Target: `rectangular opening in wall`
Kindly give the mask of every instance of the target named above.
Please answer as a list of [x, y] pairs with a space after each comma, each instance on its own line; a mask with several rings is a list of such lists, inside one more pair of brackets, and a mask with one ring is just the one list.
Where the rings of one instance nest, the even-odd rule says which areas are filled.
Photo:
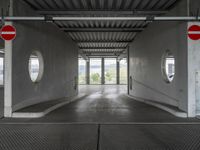
[[116, 84], [117, 80], [117, 69], [116, 58], [105, 58], [105, 73], [104, 71], [105, 79], [105, 84]]
[[101, 63], [102, 59], [100, 58], [91, 58], [90, 61], [90, 84], [101, 84], [101, 77], [102, 65], [101, 66], [102, 61]]
[[82, 59], [84, 58], [79, 58], [79, 84], [82, 85], [86, 84], [86, 60]]
[[121, 60], [120, 63], [120, 84], [127, 84], [127, 68], [128, 70], [127, 65], [127, 59], [125, 58]]

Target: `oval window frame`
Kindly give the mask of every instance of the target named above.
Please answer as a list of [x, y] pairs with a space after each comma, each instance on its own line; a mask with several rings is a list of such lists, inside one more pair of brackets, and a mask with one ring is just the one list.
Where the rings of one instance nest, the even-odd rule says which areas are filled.
[[[161, 64], [161, 68], [162, 76], [165, 82], [169, 84], [173, 82], [175, 77], [176, 71], [176, 66], [175, 68], [176, 62], [176, 61], [175, 57], [171, 51], [170, 50], [166, 50], [164, 54], [162, 56]], [[174, 68], [174, 75], [172, 80], [170, 80], [166, 71], [166, 58], [170, 56], [173, 56], [174, 60], [174, 65], [175, 63]]]
[[[41, 80], [43, 76], [44, 70], [44, 61], [43, 56], [41, 52], [37, 50], [36, 50], [32, 52], [29, 57], [28, 64], [28, 69], [30, 80], [34, 83], [39, 83]], [[30, 65], [30, 59], [32, 55], [34, 55], [35, 53], [37, 57], [39, 62], [39, 71], [36, 79], [34, 81], [31, 76]]]

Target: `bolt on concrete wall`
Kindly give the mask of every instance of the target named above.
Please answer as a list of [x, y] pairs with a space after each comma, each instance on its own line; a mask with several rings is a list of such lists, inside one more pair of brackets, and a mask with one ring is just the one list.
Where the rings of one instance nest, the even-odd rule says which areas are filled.
[[[12, 63], [13, 67], [12, 72], [12, 106], [14, 110], [33, 104], [46, 101], [51, 100], [57, 99], [65, 97], [71, 97], [77, 95], [77, 90], [73, 86], [75, 81], [75, 77], [78, 76], [78, 49], [76, 45], [70, 38], [68, 35], [58, 29], [57, 27], [50, 23], [40, 22], [14, 22], [13, 24], [17, 30], [17, 38], [13, 41], [12, 54]], [[28, 66], [30, 54], [34, 51], [40, 51], [43, 57], [44, 61], [44, 73], [42, 78], [39, 83], [33, 83], [30, 78], [29, 73]], [[13, 12], [15, 16], [29, 16], [37, 15], [30, 7], [21, 0], [13, 1]]]
[[[135, 41], [131, 44], [130, 49], [130, 75], [133, 79], [133, 90], [130, 90], [130, 95], [141, 98], [167, 104], [178, 107], [183, 111], [187, 111], [187, 56], [187, 22], [154, 22], [144, 31], [136, 37]], [[175, 64], [176, 71], [175, 72], [175, 77], [172, 83], [166, 83], [163, 78], [162, 74], [161, 65], [162, 57], [166, 50], [170, 50], [173, 54], [175, 58], [176, 63]], [[171, 16], [175, 15], [176, 16], [182, 15], [183, 16], [187, 15], [187, 5], [186, 1], [181, 1], [176, 8], [175, 8], [167, 15]]]

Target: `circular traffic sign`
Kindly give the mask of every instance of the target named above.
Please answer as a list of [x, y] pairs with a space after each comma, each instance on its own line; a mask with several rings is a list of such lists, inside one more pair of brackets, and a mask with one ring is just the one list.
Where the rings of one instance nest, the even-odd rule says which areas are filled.
[[15, 27], [14, 27], [10, 25], [5, 25], [5, 27], [4, 25], [0, 31], [0, 35], [2, 39], [8, 41], [13, 40], [16, 36], [16, 31]]
[[195, 40], [199, 40], [200, 38], [200, 26], [198, 25], [193, 25], [189, 27], [188, 31], [188, 35], [190, 39]]

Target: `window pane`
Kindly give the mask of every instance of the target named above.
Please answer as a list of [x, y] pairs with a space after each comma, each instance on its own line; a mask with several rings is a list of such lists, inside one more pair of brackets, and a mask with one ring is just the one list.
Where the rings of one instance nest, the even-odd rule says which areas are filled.
[[105, 84], [116, 84], [116, 59], [111, 59], [113, 58], [109, 59], [105, 58]]
[[101, 59], [97, 59], [94, 58], [90, 59], [90, 84], [101, 84]]
[[127, 84], [127, 59], [125, 58], [124, 60], [123, 58], [120, 62], [120, 84]]
[[38, 51], [36, 51], [32, 53], [29, 59], [29, 71], [30, 77], [33, 82], [39, 82], [41, 80], [43, 73], [43, 71], [44, 67], [42, 54]]
[[86, 61], [84, 59], [80, 58], [79, 61], [79, 84], [86, 84]]
[[36, 58], [33, 56], [32, 56], [29, 61], [29, 68], [31, 79], [34, 83], [35, 82], [38, 76], [39, 72], [39, 62], [38, 58]]
[[2, 57], [0, 57], [0, 85], [3, 85], [4, 83], [4, 58]]
[[175, 71], [175, 59], [173, 57], [170, 57], [166, 58], [166, 65], [165, 63], [166, 67], [165, 65], [166, 71], [166, 72], [169, 82], [172, 82], [174, 77]]
[[169, 50], [165, 50], [167, 51], [163, 54], [162, 59], [162, 63], [161, 61], [162, 65], [162, 69], [161, 67], [162, 71], [163, 78], [167, 83], [171, 83], [173, 81], [175, 74], [175, 58], [171, 51]]

